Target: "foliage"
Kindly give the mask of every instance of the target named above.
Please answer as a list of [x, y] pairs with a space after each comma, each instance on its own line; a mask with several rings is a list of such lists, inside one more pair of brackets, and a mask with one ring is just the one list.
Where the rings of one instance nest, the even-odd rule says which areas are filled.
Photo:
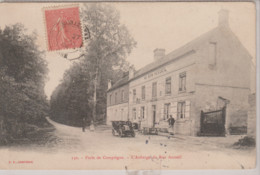
[[12, 26], [7, 26], [4, 30], [0, 30], [0, 108], [0, 132], [1, 130], [0, 138], [3, 142], [7, 142], [13, 139], [25, 137], [30, 125], [42, 126], [46, 123], [44, 118], [47, 114], [48, 110], [48, 105], [44, 91], [44, 82], [46, 78], [47, 70], [47, 65], [43, 58], [44, 54], [37, 49], [36, 41], [37, 35], [34, 33], [30, 35], [26, 34], [26, 30], [20, 23]]
[[235, 142], [233, 146], [237, 147], [235, 148], [248, 147], [255, 147], [256, 142], [254, 138], [252, 137], [246, 136], [240, 139], [236, 142]]
[[56, 88], [51, 97], [51, 115], [53, 119], [61, 123], [77, 126], [81, 126], [82, 120], [83, 117], [88, 118], [91, 116], [91, 106], [88, 104], [92, 103], [89, 100], [91, 96], [89, 90], [85, 87], [89, 87], [91, 85], [89, 84], [90, 80], [89, 75], [85, 68], [85, 65], [75, 63], [69, 70], [65, 72], [63, 82]]
[[[108, 80], [112, 80], [112, 82], [116, 82], [129, 69], [130, 65], [126, 60], [126, 57], [130, 54], [136, 43], [130, 34], [125, 25], [121, 24], [119, 12], [114, 8], [108, 4], [92, 3], [90, 4], [86, 4], [81, 10], [81, 15], [84, 29], [89, 31], [90, 35], [86, 42], [87, 43], [84, 49], [83, 58], [73, 65], [71, 69], [65, 74], [62, 82], [53, 94], [51, 100], [51, 104], [52, 118], [60, 121], [63, 120], [63, 123], [68, 123], [72, 124], [72, 121], [77, 118], [79, 120], [75, 123], [80, 123], [83, 116], [85, 116], [88, 121], [95, 119], [94, 115], [100, 116], [101, 119], [104, 118], [106, 111], [106, 93]], [[79, 81], [75, 84], [72, 77], [81, 77]], [[83, 107], [86, 106], [85, 112], [81, 107]]]

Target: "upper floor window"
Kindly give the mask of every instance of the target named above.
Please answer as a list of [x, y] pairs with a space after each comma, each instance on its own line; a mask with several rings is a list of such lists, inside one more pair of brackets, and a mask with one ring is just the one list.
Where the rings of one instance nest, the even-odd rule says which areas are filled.
[[145, 86], [142, 86], [142, 94], [141, 97], [142, 95], [142, 100], [145, 100]]
[[109, 99], [109, 104], [112, 105], [112, 94], [110, 94]]
[[171, 94], [171, 77], [167, 77], [169, 78], [166, 78], [165, 85], [165, 94]]
[[121, 93], [121, 102], [123, 102], [125, 97], [124, 90], [122, 90]]
[[186, 105], [185, 101], [183, 102], [178, 102], [177, 111], [177, 116], [180, 120], [181, 119], [185, 118], [185, 105]]
[[136, 89], [133, 89], [133, 101], [137, 100], [136, 99]]
[[152, 97], [156, 97], [157, 95], [157, 82], [153, 82], [155, 83], [152, 83]]
[[182, 72], [184, 73], [179, 74], [179, 91], [186, 91], [186, 72]]
[[170, 109], [170, 103], [166, 103], [165, 105], [164, 103], [164, 114], [163, 118], [166, 119], [170, 118], [169, 117]]

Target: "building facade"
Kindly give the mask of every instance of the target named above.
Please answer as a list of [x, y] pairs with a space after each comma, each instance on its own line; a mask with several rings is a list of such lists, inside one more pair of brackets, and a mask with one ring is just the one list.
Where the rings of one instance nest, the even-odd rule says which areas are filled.
[[[175, 118], [174, 132], [177, 134], [192, 135], [201, 135], [204, 118], [202, 121], [202, 113], [206, 113], [212, 111], [216, 111], [224, 109], [222, 121], [217, 121], [223, 125], [225, 133], [228, 133], [231, 126], [239, 126], [246, 125], [247, 119], [246, 111], [248, 107], [248, 96], [250, 93], [251, 61], [251, 57], [229, 27], [228, 20], [228, 11], [221, 10], [219, 16], [219, 25], [215, 28], [192, 41], [180, 48], [166, 55], [164, 49], [154, 49], [154, 62], [146, 66], [135, 72], [130, 70], [128, 80], [126, 82], [129, 93], [128, 103], [125, 100], [125, 107], [128, 108], [128, 119], [139, 124], [141, 127], [149, 127], [168, 128], [168, 120], [171, 115]], [[208, 119], [208, 127], [211, 121], [219, 119]], [[108, 92], [108, 99], [110, 94]]]
[[128, 101], [129, 97], [129, 86], [128, 82], [129, 78], [130, 77], [126, 76], [125, 77], [114, 84], [112, 88], [111, 86], [111, 82], [109, 82], [107, 94], [107, 117], [106, 123], [109, 125], [113, 124], [110, 122], [113, 121], [118, 121], [122, 120], [124, 121], [128, 120], [128, 115], [129, 117], [128, 111], [129, 107], [127, 106], [129, 105]]

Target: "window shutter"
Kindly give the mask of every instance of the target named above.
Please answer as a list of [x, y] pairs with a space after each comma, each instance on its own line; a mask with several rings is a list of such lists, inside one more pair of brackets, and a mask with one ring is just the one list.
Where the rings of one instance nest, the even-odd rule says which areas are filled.
[[164, 116], [164, 104], [162, 104], [160, 111], [160, 119], [162, 120]]
[[139, 120], [141, 116], [141, 108], [136, 108], [137, 118]]
[[179, 103], [177, 103], [177, 118], [181, 118], [180, 114], [181, 112], [181, 104]]
[[185, 107], [185, 118], [189, 118], [190, 116], [190, 101], [186, 100], [188, 101], [185, 101], [186, 106]]
[[164, 80], [163, 82], [162, 80], [158, 82], [158, 96], [163, 96], [164, 88], [165, 88], [164, 85]]
[[146, 105], [144, 108], [144, 119], [146, 119], [147, 109]]
[[145, 99], [151, 99], [152, 97], [152, 88], [149, 84], [149, 86], [147, 86], [147, 91], [146, 96], [147, 98]]
[[177, 102], [172, 102], [171, 105], [171, 115], [172, 113], [173, 118], [177, 118]]

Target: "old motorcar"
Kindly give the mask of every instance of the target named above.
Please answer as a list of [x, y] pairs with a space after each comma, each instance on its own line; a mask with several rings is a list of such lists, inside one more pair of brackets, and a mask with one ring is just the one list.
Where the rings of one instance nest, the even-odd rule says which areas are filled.
[[112, 133], [115, 137], [115, 135], [119, 135], [121, 137], [126, 136], [130, 136], [135, 137], [135, 133], [132, 125], [132, 122], [128, 121], [112, 121]]

